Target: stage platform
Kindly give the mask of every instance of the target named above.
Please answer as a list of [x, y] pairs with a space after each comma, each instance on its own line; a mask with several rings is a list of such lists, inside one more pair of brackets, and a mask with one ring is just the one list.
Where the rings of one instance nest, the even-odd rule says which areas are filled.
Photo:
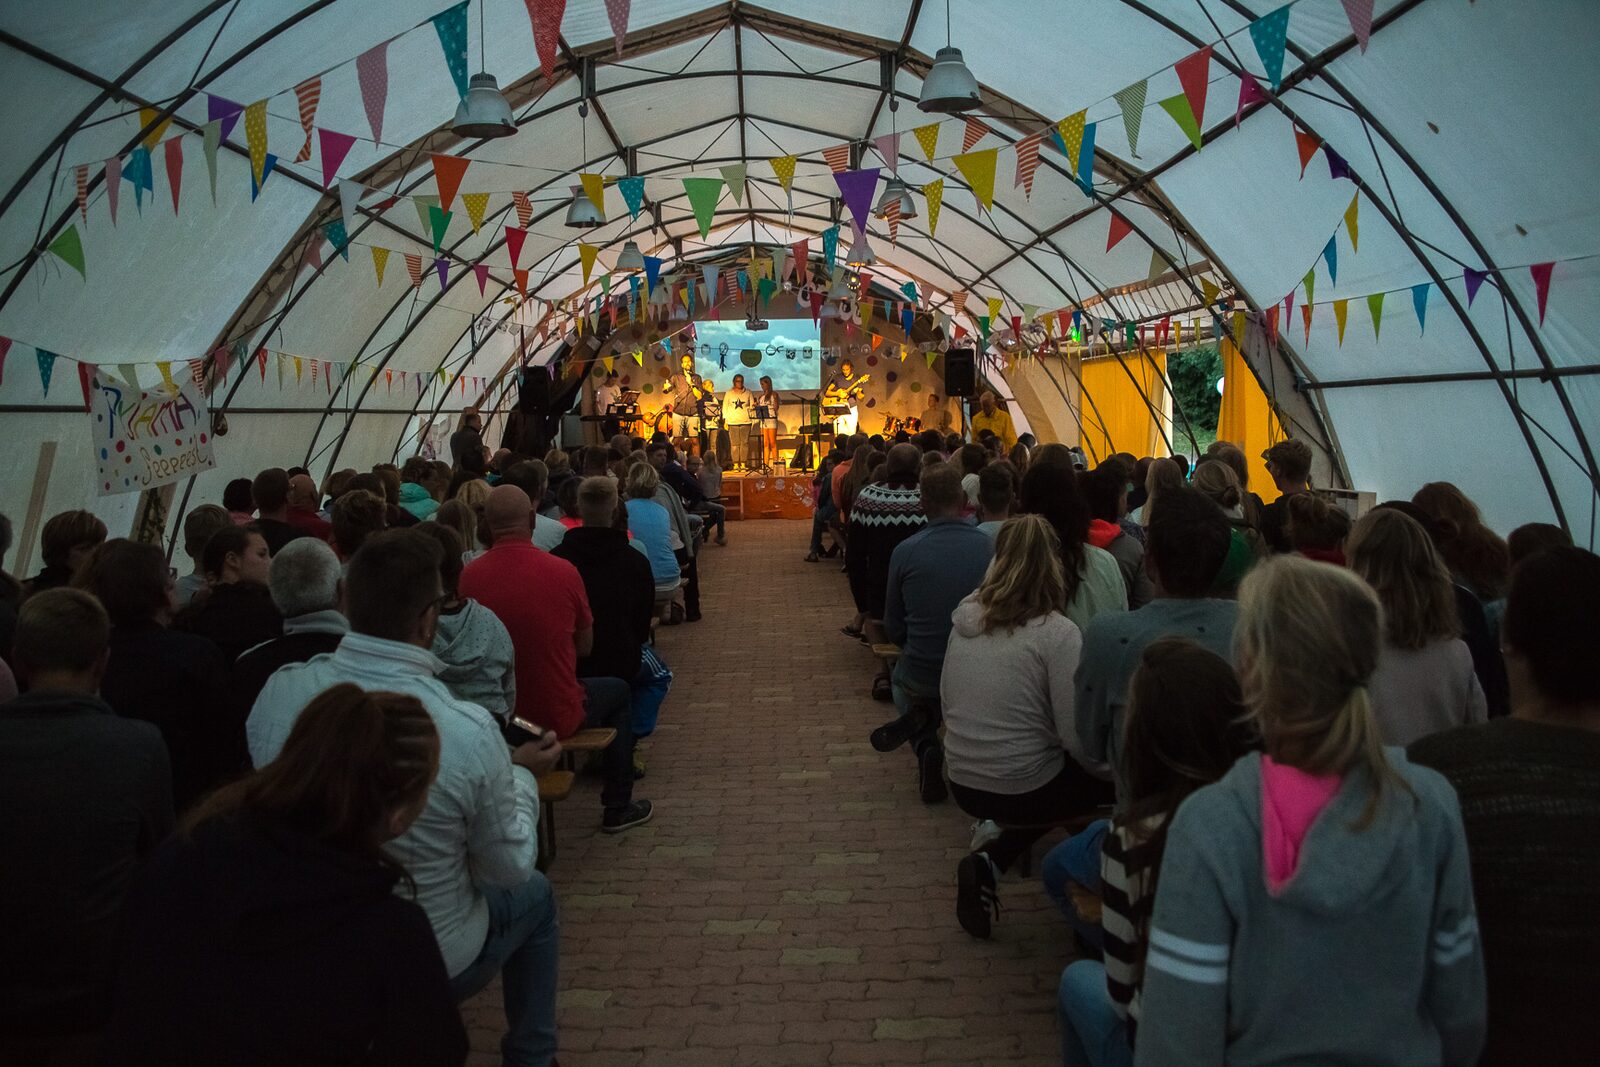
[[728, 471], [723, 474], [722, 497], [730, 520], [757, 519], [810, 519], [813, 511], [812, 482], [815, 471], [792, 470], [778, 465], [769, 474]]

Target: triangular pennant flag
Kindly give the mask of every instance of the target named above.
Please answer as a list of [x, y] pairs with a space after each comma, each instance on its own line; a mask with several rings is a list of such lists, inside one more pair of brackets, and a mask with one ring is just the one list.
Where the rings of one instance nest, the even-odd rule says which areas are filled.
[[431, 20], [436, 31], [447, 67], [458, 92], [458, 98], [464, 98], [468, 91], [468, 59], [467, 48], [468, 0], [462, 1], [436, 15]]
[[438, 275], [441, 291], [448, 289], [448, 276], [449, 260], [442, 256], [435, 259], [434, 263], [434, 267]]
[[277, 156], [271, 153], [267, 153], [262, 169], [262, 179], [258, 184], [252, 175], [252, 202], [258, 197], [265, 180], [269, 177], [275, 168]]
[[214, 207], [216, 203], [217, 157], [221, 139], [221, 121], [213, 121], [202, 126], [202, 135], [203, 153], [207, 168], [209, 184]]
[[465, 157], [437, 153], [430, 155], [439, 195], [440, 206], [447, 212], [451, 209], [456, 194], [471, 160]]
[[1291, 4], [1286, 4], [1276, 10], [1251, 22], [1249, 32], [1274, 92], [1278, 91], [1281, 84]]
[[967, 116], [965, 123], [963, 142], [963, 153], [971, 152], [973, 148], [990, 130], [983, 122], [975, 117]]
[[323, 226], [323, 234], [336, 251], [347, 263], [349, 258], [348, 247], [348, 237], [342, 220], [333, 220]]
[[42, 349], [36, 349], [36, 361], [42, 384], [44, 396], [47, 397], [53, 375], [54, 363], [58, 357], [54, 354]]
[[625, 39], [629, 23], [631, 0], [604, 0], [614, 39], [615, 58], [620, 59], [623, 54]]
[[244, 109], [242, 105], [213, 94], [207, 94], [207, 120], [220, 122], [220, 139], [224, 141], [228, 138]]
[[1031, 198], [1032, 187], [1035, 173], [1039, 164], [1039, 153], [1042, 137], [1040, 133], [1033, 133], [1019, 140], [1015, 145], [1017, 156], [1015, 177], [1013, 187], [1020, 186], [1024, 188], [1026, 198]]
[[411, 197], [413, 205], [418, 215], [419, 225], [423, 232], [430, 232], [432, 224], [432, 217], [431, 208], [440, 207], [440, 199], [437, 195], [429, 194], [423, 194]]
[[1207, 277], [1202, 277], [1200, 281], [1203, 297], [1203, 302], [1208, 306], [1215, 304], [1220, 292], [1220, 288]]
[[850, 156], [850, 144], [840, 144], [827, 147], [823, 149], [824, 158], [831, 170], [836, 173], [843, 172], [849, 168]]
[[1113, 210], [1110, 214], [1106, 251], [1109, 252], [1133, 230], [1132, 223]]
[[301, 262], [301, 266], [309, 266], [319, 272], [323, 265], [321, 249], [321, 238], [313, 235], [308, 241], [303, 254]]
[[1003, 299], [995, 296], [987, 299], [988, 318], [992, 321], [1000, 317], [1003, 307]]
[[511, 194], [519, 222], [519, 226], [525, 229], [530, 226], [533, 214], [531, 199], [527, 193], [522, 191], [515, 191]]
[[885, 217], [889, 230], [889, 236], [891, 244], [897, 244], [898, 229], [901, 217], [901, 201], [898, 197], [891, 200], [886, 208]]
[[718, 269], [715, 265], [702, 266], [702, 275], [707, 297], [708, 303], [716, 303], [718, 298]]
[[992, 320], [992, 316], [977, 316], [976, 320], [984, 348], [988, 347], [990, 324]]
[[887, 166], [894, 168], [898, 160], [900, 135], [896, 132], [892, 132], [880, 136], [874, 140], [874, 147]]
[[722, 166], [719, 171], [737, 206], [742, 206], [744, 197], [746, 180], [746, 164], [740, 163]]
[[1429, 295], [1430, 283], [1425, 282], [1412, 287], [1412, 300], [1419, 327], [1419, 334], [1425, 332], [1426, 309]]
[[89, 410], [91, 406], [91, 393], [92, 383], [97, 367], [93, 364], [79, 362], [77, 369], [85, 410]]
[[939, 131], [939, 123], [935, 122], [915, 128], [912, 132], [924, 152], [928, 162], [932, 162], [936, 153]]
[[335, 177], [339, 168], [356, 140], [354, 136], [319, 127], [317, 131], [321, 161], [323, 189], [327, 189]]
[[1183, 94], [1159, 100], [1159, 105], [1168, 113], [1183, 132], [1197, 151], [1203, 148], [1202, 132], [1187, 98]]
[[1242, 122], [1243, 112], [1247, 106], [1257, 103], [1264, 103], [1267, 98], [1256, 79], [1248, 73], [1241, 73], [1241, 78], [1235, 119], [1236, 129]]
[[338, 187], [341, 215], [347, 235], [354, 235], [357, 231], [358, 216], [357, 211], [359, 201], [365, 188], [353, 181], [341, 180]]
[[179, 214], [179, 206], [183, 166], [183, 137], [173, 137], [164, 143], [165, 166], [175, 215]]
[[1361, 52], [1366, 52], [1370, 38], [1374, 4], [1372, 0], [1342, 0], [1342, 4]]
[[598, 173], [584, 172], [579, 174], [580, 181], [583, 192], [603, 218], [605, 214], [604, 197], [604, 176]]
[[263, 169], [267, 152], [267, 130], [266, 126], [267, 100], [261, 100], [249, 105], [245, 110], [245, 127], [253, 178], [258, 187], [264, 183]]
[[1238, 310], [1233, 313], [1232, 320], [1232, 334], [1235, 347], [1243, 349], [1247, 323], [1247, 314], [1242, 310]]
[[[297, 386], [302, 381], [304, 370], [304, 360], [298, 356], [292, 356]], [[403, 377], [404, 372], [401, 372]]]
[[3, 384], [3, 380], [5, 360], [13, 343], [10, 338], [0, 337], [0, 384]]
[[163, 139], [172, 121], [171, 115], [161, 118], [161, 108], [149, 106], [140, 107], [140, 125], [146, 132], [141, 142], [144, 148], [151, 151]]
[[794, 243], [791, 247], [794, 269], [797, 283], [804, 284], [808, 282], [811, 274], [809, 256], [809, 237]]
[[1305, 301], [1308, 305], [1313, 302], [1314, 296], [1315, 274], [1315, 267], [1313, 266], [1307, 273], [1303, 280], [1303, 285], [1306, 292]]
[[86, 281], [85, 259], [80, 236], [76, 224], [71, 224], [50, 243], [47, 250], [75, 269]]
[[1295, 301], [1295, 291], [1291, 290], [1286, 296], [1284, 300], [1284, 313], [1285, 325], [1287, 328], [1288, 322], [1292, 318]]
[[837, 249], [840, 231], [840, 227], [836, 225], [828, 228], [822, 232], [824, 264], [825, 270], [832, 273], [837, 260]]
[[693, 210], [702, 240], [708, 237], [714, 218], [716, 207], [724, 185], [724, 180], [720, 177], [693, 177], [682, 179], [685, 193]]
[[1304, 325], [1305, 343], [1309, 346], [1311, 328], [1313, 313], [1313, 305], [1309, 302], [1301, 305], [1301, 312]]
[[767, 166], [772, 167], [772, 173], [777, 175], [779, 185], [783, 186], [783, 191], [787, 193], [790, 185], [794, 180], [794, 156], [774, 156], [767, 161]]
[[1272, 345], [1276, 345], [1278, 330], [1279, 306], [1275, 304], [1265, 310], [1264, 314], [1268, 343]]
[[374, 267], [377, 285], [381, 287], [383, 283], [384, 272], [390, 249], [372, 246], [370, 252]]
[[1367, 301], [1374, 331], [1374, 339], [1378, 339], [1380, 329], [1382, 309], [1386, 293], [1380, 292], [1368, 296]]
[[598, 246], [579, 242], [580, 261], [582, 266], [583, 284], [587, 286], [600, 250]]
[[473, 271], [476, 277], [480, 290], [480, 297], [486, 296], [486, 286], [489, 275], [489, 268], [488, 264], [478, 263], [473, 265]]
[[1132, 158], [1138, 158], [1137, 147], [1138, 137], [1142, 121], [1142, 112], [1145, 105], [1147, 86], [1147, 80], [1142, 80], [1115, 93], [1114, 97], [1120, 107]]
[[505, 243], [513, 269], [518, 267], [521, 253], [527, 233], [523, 228], [506, 226], [504, 229]]
[[1327, 264], [1330, 277], [1330, 282], [1336, 284], [1337, 276], [1337, 247], [1335, 238], [1330, 237], [1324, 249], [1323, 257]]
[[933, 236], [936, 232], [940, 209], [942, 205], [943, 179], [938, 179], [923, 186], [922, 191], [926, 201], [929, 235]]
[[82, 164], [75, 167], [75, 185], [76, 201], [82, 222], [87, 226], [87, 203], [89, 179], [89, 168], [87, 164]]
[[1330, 180], [1337, 180], [1343, 178], [1351, 178], [1351, 173], [1347, 161], [1329, 146], [1324, 144], [1323, 149], [1329, 168]]
[[1092, 195], [1093, 183], [1093, 168], [1095, 145], [1096, 123], [1090, 123], [1085, 125], [1081, 143], [1077, 173], [1077, 181], [1086, 194]]
[[265, 346], [257, 348], [256, 357], [260, 379], [264, 384], [266, 376], [266, 367], [268, 354]]
[[658, 286], [661, 268], [664, 262], [661, 258], [645, 255], [644, 260], [647, 292], [653, 295]]
[[1178, 77], [1191, 113], [1197, 125], [1203, 126], [1212, 51], [1212, 46], [1208, 45], [1175, 64], [1174, 69]]
[[1307, 165], [1321, 146], [1322, 142], [1320, 138], [1313, 133], [1295, 128], [1294, 131], [1301, 168], [1300, 176], [1303, 180]]
[[1056, 128], [1072, 170], [1076, 171], [1079, 164], [1080, 152], [1085, 130], [1086, 111], [1081, 110], [1059, 121]]
[[529, 270], [523, 269], [514, 269], [513, 272], [516, 287], [521, 298], [527, 300], [527, 291], [530, 274]]
[[375, 145], [380, 144], [388, 89], [387, 50], [388, 42], [384, 41], [360, 54], [356, 60], [358, 78], [364, 109]]
[[442, 249], [442, 243], [454, 213], [435, 205], [429, 205], [427, 210], [429, 215], [429, 227], [432, 238], [434, 255], [439, 255]]
[[1358, 250], [1358, 216], [1360, 195], [1359, 191], [1352, 199], [1344, 215], [1344, 220], [1350, 239], [1353, 251]]
[[469, 218], [474, 233], [479, 232], [485, 215], [489, 197], [489, 193], [464, 193], [461, 197]]
[[1468, 305], [1469, 309], [1481, 285], [1487, 276], [1487, 271], [1478, 271], [1471, 268], [1464, 268], [1464, 279]]
[[404, 253], [409, 277], [414, 288], [420, 287], [422, 279], [422, 262], [420, 254]]
[[1163, 275], [1166, 271], [1166, 264], [1159, 249], [1152, 248], [1151, 260], [1146, 280], [1151, 281]]
[[986, 211], [992, 209], [998, 149], [992, 148], [976, 152], [966, 153], [953, 157], [953, 162], [971, 187], [978, 201]]
[[617, 187], [623, 198], [632, 218], [637, 219], [642, 209], [644, 201], [644, 188], [645, 178], [638, 176], [631, 176], [618, 179]]
[[1554, 261], [1532, 264], [1529, 269], [1535, 284], [1537, 305], [1539, 313], [1539, 323], [1542, 328], [1544, 322], [1550, 285], [1553, 271]]
[[537, 54], [540, 60], [542, 72], [547, 82], [553, 84], [558, 74], [556, 58], [560, 40], [561, 26], [567, 0], [524, 0], [529, 15]]
[[311, 156], [315, 114], [320, 100], [321, 86], [321, 76], [315, 76], [293, 87], [298, 105], [299, 119], [305, 136], [303, 144], [292, 162], [299, 163], [308, 161]]
[[1337, 328], [1338, 343], [1341, 347], [1346, 326], [1348, 307], [1348, 299], [1339, 299], [1332, 302]]
[[851, 214], [857, 233], [865, 234], [871, 214], [872, 199], [881, 172], [881, 168], [863, 168], [863, 169], [835, 172], [834, 178], [844, 204]]

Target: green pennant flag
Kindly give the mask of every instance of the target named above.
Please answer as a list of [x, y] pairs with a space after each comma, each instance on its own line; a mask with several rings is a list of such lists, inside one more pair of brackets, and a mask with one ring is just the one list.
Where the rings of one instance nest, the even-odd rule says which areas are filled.
[[443, 210], [435, 205], [428, 205], [429, 225], [433, 241], [433, 249], [435, 256], [440, 255], [442, 243], [450, 222], [453, 216], [453, 212]]
[[1382, 309], [1384, 301], [1385, 293], [1379, 292], [1368, 296], [1367, 301], [1374, 331], [1375, 342], [1378, 338], [1380, 329]]
[[976, 320], [980, 330], [982, 340], [985, 346], [987, 346], [989, 336], [991, 316], [978, 316]]
[[1304, 303], [1308, 305], [1314, 303], [1315, 268], [1313, 267], [1306, 275], [1303, 280], [1303, 284], [1305, 289], [1305, 299]]
[[1181, 93], [1175, 96], [1160, 100], [1159, 104], [1173, 119], [1198, 151], [1203, 147], [1202, 134], [1191, 106], [1186, 95]]
[[697, 221], [702, 240], [709, 235], [715, 210], [724, 184], [724, 179], [720, 178], [693, 177], [683, 179], [683, 185]]
[[936, 351], [930, 351], [926, 353], [927, 366], [931, 369], [938, 357], [939, 353]]
[[76, 224], [71, 224], [48, 246], [48, 250], [78, 271], [86, 279], [84, 252]]
[[1138, 136], [1142, 120], [1142, 112], [1145, 105], [1147, 86], [1147, 80], [1142, 80], [1115, 93], [1114, 98], [1120, 107], [1129, 144], [1130, 154], [1133, 158], [1138, 158], [1137, 149]]
[[772, 294], [776, 291], [778, 282], [768, 277], [764, 277], [759, 280], [757, 287], [759, 304], [764, 307], [770, 299]]

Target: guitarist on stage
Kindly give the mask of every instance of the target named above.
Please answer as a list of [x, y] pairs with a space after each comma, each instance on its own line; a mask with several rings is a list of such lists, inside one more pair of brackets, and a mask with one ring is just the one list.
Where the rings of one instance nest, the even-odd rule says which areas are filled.
[[832, 376], [825, 387], [823, 400], [825, 405], [848, 405], [849, 411], [836, 416], [834, 420], [835, 431], [838, 435], [849, 436], [855, 434], [858, 424], [858, 402], [864, 395], [863, 384], [870, 379], [870, 374], [855, 378], [853, 364], [847, 359], [840, 363], [838, 372]]

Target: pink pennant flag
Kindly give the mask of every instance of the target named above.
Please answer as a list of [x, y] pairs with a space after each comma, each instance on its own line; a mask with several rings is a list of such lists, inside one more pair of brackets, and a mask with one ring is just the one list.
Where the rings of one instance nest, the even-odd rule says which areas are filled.
[[388, 42], [384, 41], [356, 57], [356, 63], [359, 83], [364, 107], [375, 145], [380, 143], [388, 89], [387, 52]]
[[79, 362], [77, 369], [84, 405], [86, 411], [91, 409], [92, 391], [92, 382], [97, 369], [96, 365], [84, 362]]
[[479, 263], [473, 265], [473, 270], [477, 280], [480, 290], [480, 296], [484, 296], [486, 292], [486, 285], [489, 274], [489, 267], [487, 264]]
[[338, 170], [356, 140], [354, 136], [323, 128], [318, 128], [317, 132], [321, 157], [322, 183], [325, 190], [330, 186], [336, 176]]
[[120, 156], [113, 156], [105, 161], [105, 183], [107, 192], [109, 212], [113, 227], [116, 223], [121, 178], [122, 162]]
[[8, 353], [13, 344], [12, 339], [5, 337], [0, 337], [0, 384], [3, 384], [3, 379], [5, 360]]
[[1043, 135], [1037, 132], [1020, 139], [1016, 144], [1017, 159], [1014, 186], [1022, 186], [1025, 191], [1025, 197], [1030, 198], [1035, 173], [1039, 165], [1039, 153]]
[[622, 42], [628, 35], [628, 12], [633, 6], [633, 0], [606, 0], [606, 17], [611, 20], [611, 33], [617, 42], [617, 58], [622, 59]]
[[1371, 33], [1371, 27], [1373, 16], [1373, 0], [1341, 0], [1353, 33], [1359, 44], [1360, 51], [1364, 53], [1367, 49]]
[[304, 143], [293, 161], [297, 163], [308, 161], [311, 157], [314, 119], [320, 99], [321, 81], [320, 76], [316, 76], [295, 86], [294, 91], [297, 97], [299, 118], [305, 135]]
[[1267, 98], [1260, 85], [1252, 75], [1244, 74], [1241, 77], [1240, 88], [1236, 110], [1236, 128], [1241, 124], [1244, 109], [1251, 104], [1264, 103]]
[[524, 0], [529, 15], [537, 54], [540, 60], [541, 68], [547, 82], [553, 84], [558, 73], [556, 59], [560, 39], [561, 27], [567, 0]]
[[87, 164], [82, 164], [75, 167], [76, 189], [76, 200], [83, 223], [87, 225], [87, 202], [89, 175], [89, 168]]
[[167, 183], [172, 189], [172, 212], [175, 216], [178, 212], [178, 194], [183, 188], [183, 137], [168, 137], [161, 145], [167, 156]]
[[1540, 327], [1544, 323], [1554, 261], [1531, 265], [1529, 269], [1535, 283]]
[[512, 266], [514, 270], [518, 267], [520, 255], [526, 236], [526, 230], [520, 228], [507, 226], [504, 231], [505, 235], [505, 243], [510, 256]]
[[896, 131], [892, 133], [883, 135], [875, 139], [874, 146], [887, 165], [893, 168], [897, 162], [899, 152], [898, 148], [900, 136]]
[[1295, 301], [1295, 291], [1291, 290], [1284, 300], [1284, 314], [1285, 324], [1287, 327], [1288, 321], [1292, 318]]
[[970, 152], [977, 143], [989, 132], [989, 128], [979, 119], [970, 116], [966, 118], [963, 143], [963, 153]]
[[832, 171], [836, 173], [845, 172], [849, 167], [850, 147], [847, 143], [828, 147], [823, 149], [824, 158]]
[[527, 192], [517, 191], [512, 193], [513, 201], [520, 226], [524, 229], [528, 228], [532, 220], [533, 210], [530, 197]]

